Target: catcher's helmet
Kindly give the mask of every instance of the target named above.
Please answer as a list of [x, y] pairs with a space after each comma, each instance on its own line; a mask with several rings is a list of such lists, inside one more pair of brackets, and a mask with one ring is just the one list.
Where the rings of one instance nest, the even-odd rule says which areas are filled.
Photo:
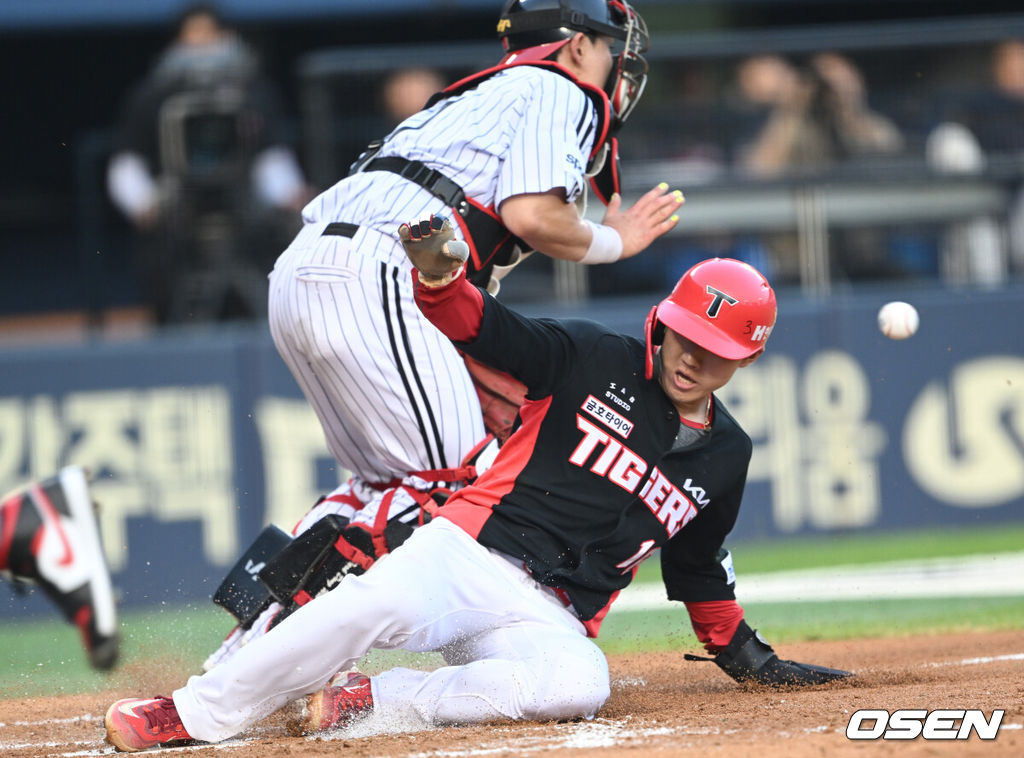
[[541, 59], [551, 57], [578, 32], [602, 35], [612, 38], [615, 63], [605, 86], [618, 127], [629, 116], [640, 97], [646, 84], [648, 65], [643, 53], [648, 49], [649, 37], [643, 18], [624, 0], [507, 0], [500, 15], [497, 29], [508, 59]]
[[774, 292], [763, 275], [747, 263], [730, 259], [714, 258], [694, 265], [683, 275], [667, 298], [649, 311], [645, 326], [647, 352], [645, 372], [648, 379], [653, 375], [653, 346], [661, 343], [666, 327], [681, 335], [714, 354], [732, 360], [750, 357], [762, 349], [775, 324], [777, 308]]

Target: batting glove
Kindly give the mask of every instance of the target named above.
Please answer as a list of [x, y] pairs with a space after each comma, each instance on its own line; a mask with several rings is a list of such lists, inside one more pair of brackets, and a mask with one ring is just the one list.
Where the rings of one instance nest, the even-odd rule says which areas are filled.
[[398, 229], [399, 237], [407, 256], [418, 272], [421, 282], [429, 286], [439, 286], [447, 283], [453, 279], [469, 257], [469, 246], [464, 242], [454, 239], [454, 227], [447, 217], [431, 215], [429, 219], [402, 225]]
[[713, 660], [725, 673], [738, 682], [752, 682], [775, 687], [789, 685], [815, 685], [853, 676], [851, 672], [814, 665], [779, 659], [772, 648], [756, 630], [751, 629], [745, 621], [741, 621], [728, 646], [712, 659], [687, 654], [686, 658], [692, 660]]

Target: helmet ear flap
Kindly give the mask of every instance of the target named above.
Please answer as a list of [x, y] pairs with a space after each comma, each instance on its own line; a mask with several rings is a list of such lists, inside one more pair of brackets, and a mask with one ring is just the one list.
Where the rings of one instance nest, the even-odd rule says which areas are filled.
[[646, 318], [644, 330], [645, 340], [645, 364], [644, 375], [646, 380], [650, 380], [653, 376], [653, 350], [655, 335], [657, 325], [657, 312], [658, 306], [656, 305], [651, 308]]

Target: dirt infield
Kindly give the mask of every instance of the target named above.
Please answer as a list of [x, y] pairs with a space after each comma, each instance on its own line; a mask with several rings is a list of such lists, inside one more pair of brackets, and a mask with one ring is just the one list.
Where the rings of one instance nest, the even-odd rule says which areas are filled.
[[[807, 690], [766, 691], [738, 687], [712, 664], [685, 661], [679, 653], [611, 657], [613, 695], [597, 719], [590, 722], [506, 724], [368, 736], [341, 734], [328, 740], [288, 737], [288, 713], [276, 714], [240, 737], [217, 746], [198, 745], [152, 751], [186, 756], [244, 756], [248, 758], [342, 755], [357, 758], [523, 756], [552, 752], [577, 757], [612, 756], [806, 758], [875, 755], [928, 756], [1024, 756], [1024, 632], [1020, 631], [787, 645], [782, 648], [783, 656], [855, 670], [859, 676], [850, 682]], [[168, 692], [183, 681], [179, 675], [127, 672], [118, 677], [129, 687], [99, 694], [0, 701], [0, 755], [12, 758], [107, 755], [114, 750], [103, 741], [102, 715], [107, 705], [118, 697]], [[988, 718], [994, 709], [1006, 709], [998, 737], [984, 741], [974, 732], [967, 741], [850, 741], [845, 734], [852, 713], [860, 709], [908, 709], [982, 709]]]

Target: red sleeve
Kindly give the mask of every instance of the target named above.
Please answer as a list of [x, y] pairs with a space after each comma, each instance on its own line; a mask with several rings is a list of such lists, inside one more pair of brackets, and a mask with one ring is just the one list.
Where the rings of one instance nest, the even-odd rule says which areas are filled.
[[419, 281], [418, 272], [413, 268], [412, 273], [415, 299], [423, 315], [450, 339], [456, 342], [471, 342], [478, 336], [483, 313], [483, 296], [480, 290], [468, 282], [465, 276], [464, 269], [455, 280], [446, 285], [434, 288], [426, 287]]
[[686, 606], [691, 618], [692, 625], [698, 639], [710, 653], [717, 653], [727, 647], [740, 622], [743, 618], [743, 610], [736, 600], [687, 602]]

